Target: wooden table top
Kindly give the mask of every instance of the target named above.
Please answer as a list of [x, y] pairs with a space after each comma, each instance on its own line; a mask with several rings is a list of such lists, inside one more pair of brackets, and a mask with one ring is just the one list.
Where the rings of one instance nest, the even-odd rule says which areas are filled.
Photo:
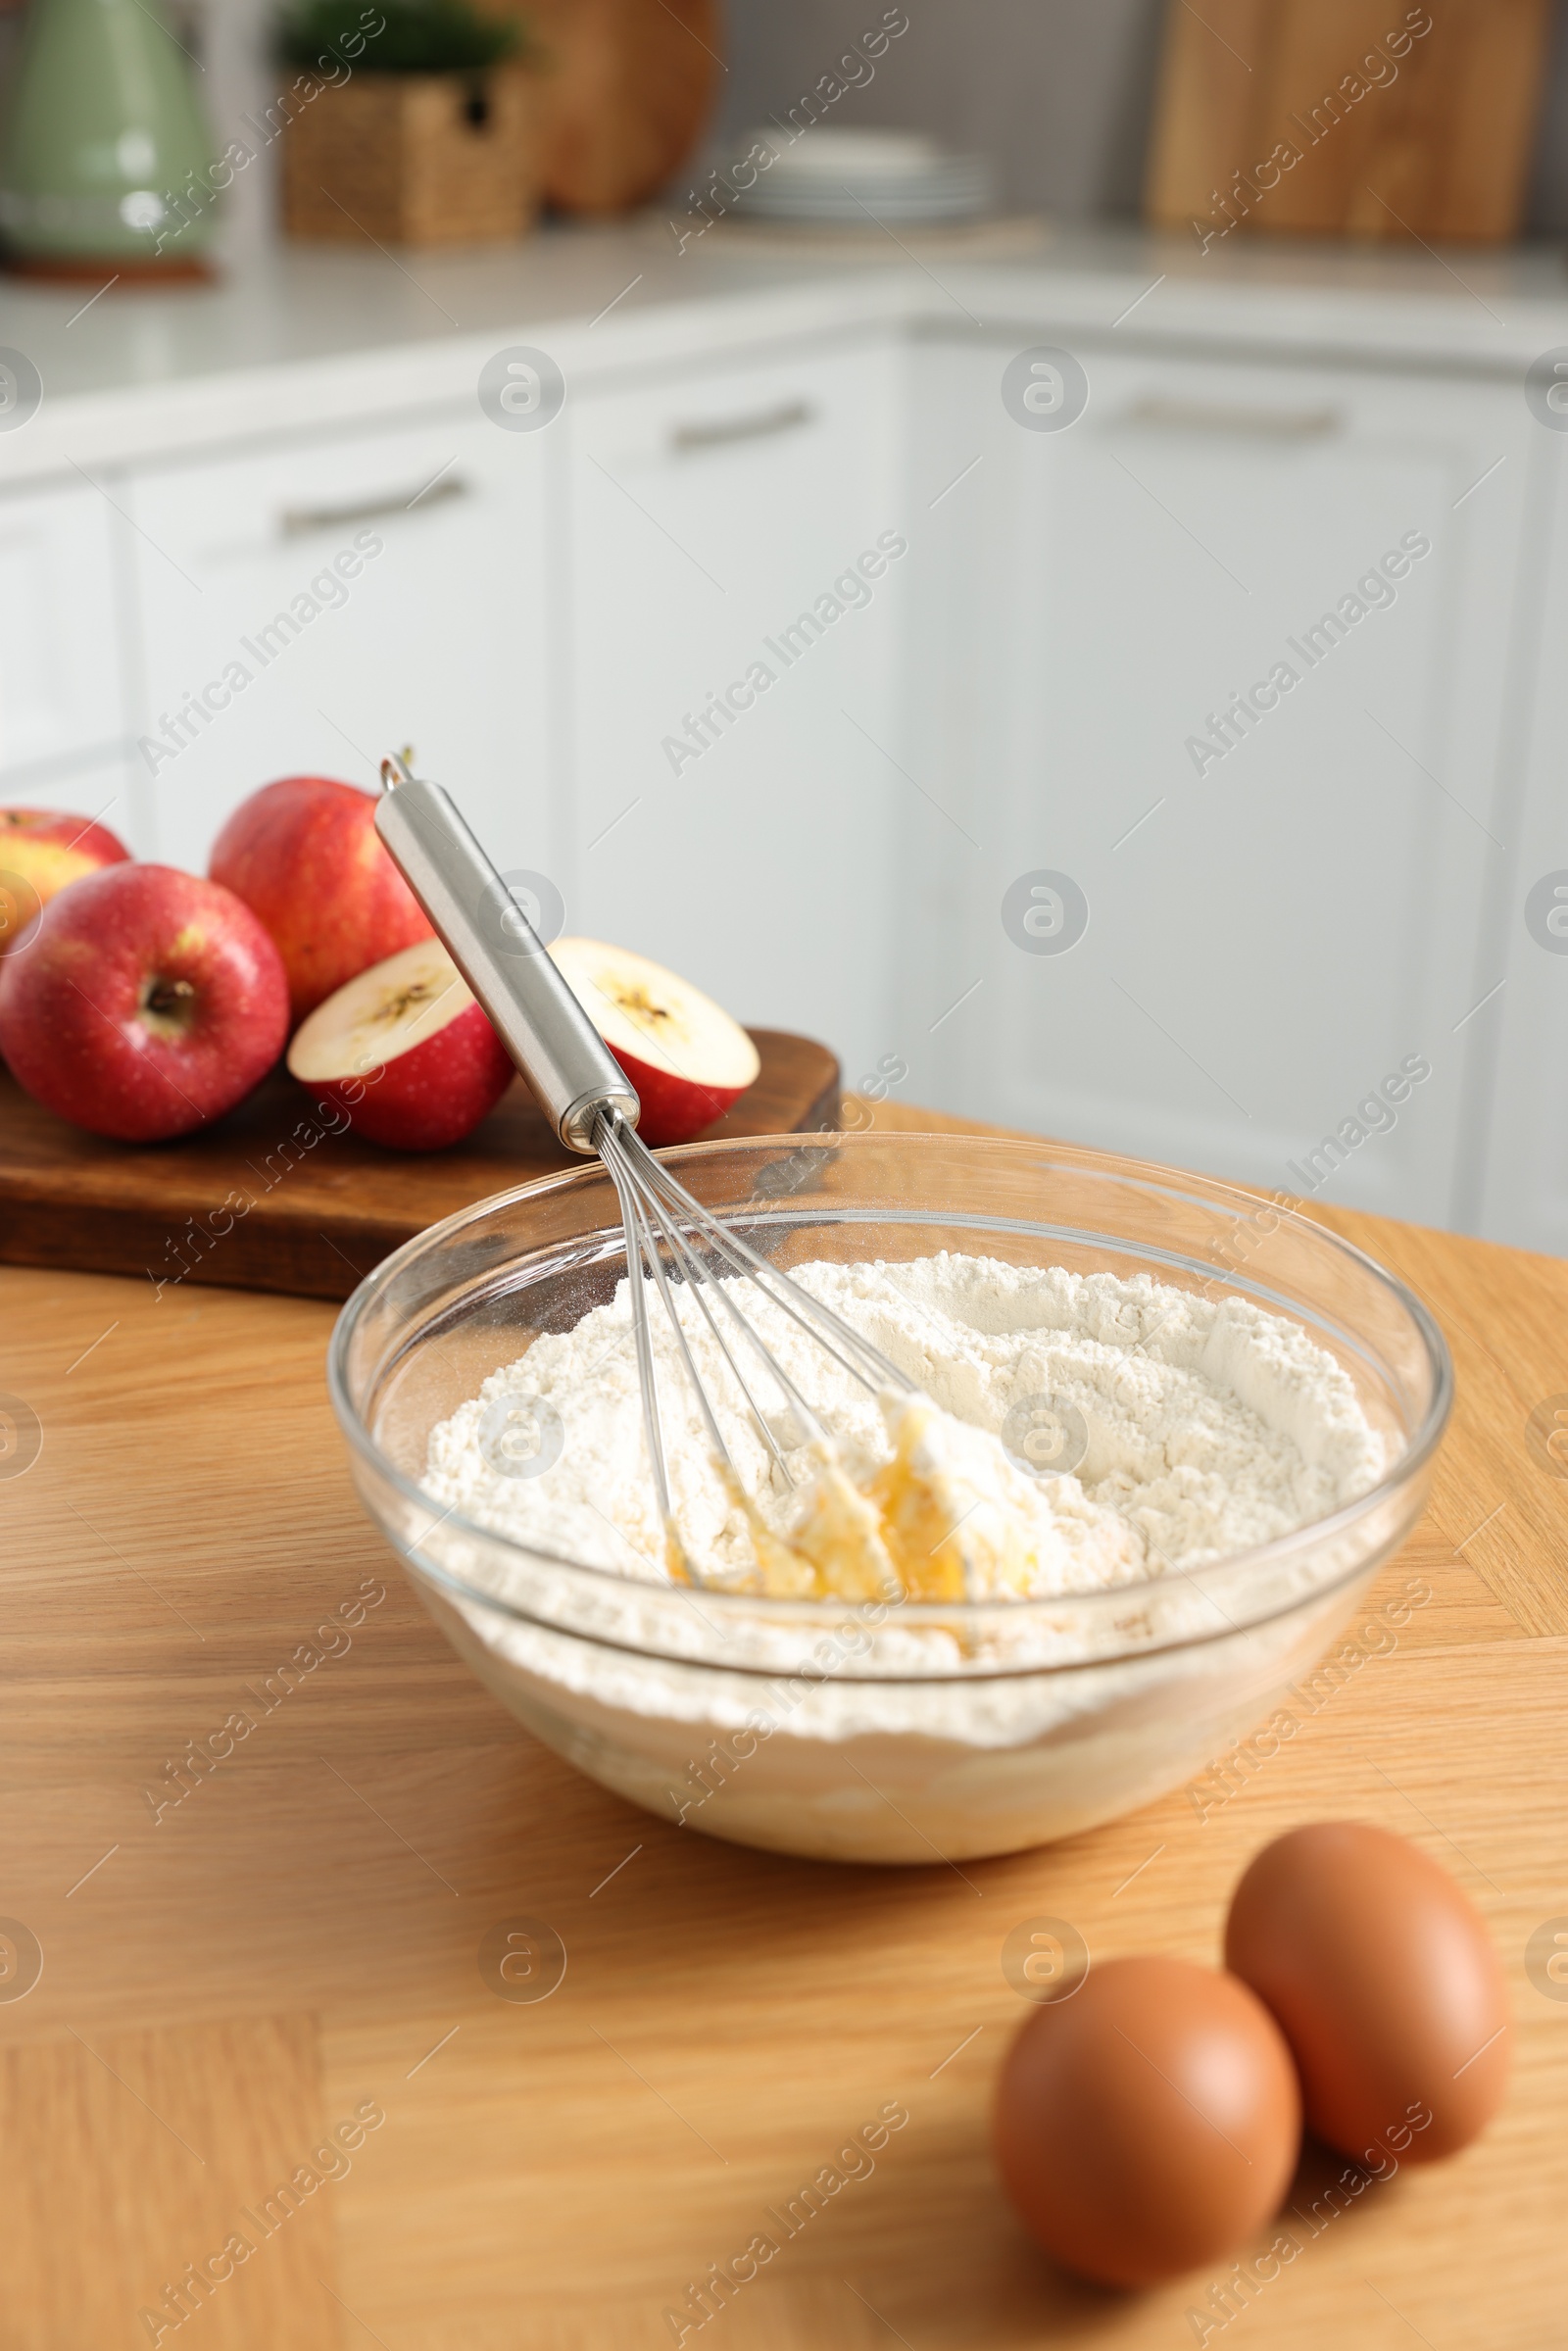
[[[878, 1871], [798, 1863], [728, 1847], [631, 1810], [533, 1741], [449, 1651], [359, 1509], [322, 1386], [328, 1304], [43, 1270], [0, 1270], [1, 1379], [23, 1438], [0, 1484], [5, 1827], [0, 1901], [0, 2342], [41, 2351], [106, 2351], [177, 2338], [164, 2296], [195, 2264], [218, 2276], [176, 2333], [209, 2351], [654, 2351], [677, 2338], [667, 2316], [891, 2103], [908, 2120], [690, 2343], [736, 2351], [1025, 2351], [1025, 2346], [1231, 2344], [1539, 2351], [1568, 2330], [1568, 1990], [1525, 1963], [1532, 1935], [1568, 1913], [1568, 1475], [1531, 1416], [1568, 1388], [1568, 1264], [1348, 1213], [1321, 1212], [1424, 1294], [1455, 1352], [1459, 1399], [1426, 1520], [1366, 1609], [1415, 1579], [1428, 1593], [1396, 1639], [1230, 1798], [1200, 1809], [1186, 1791], [1059, 1847], [966, 1867]], [[1072, 1920], [1097, 1957], [1139, 1947], [1213, 1961], [1227, 1893], [1251, 1851], [1290, 1824], [1323, 1814], [1382, 1821], [1450, 1867], [1493, 1926], [1511, 1980], [1518, 2037], [1511, 2102], [1484, 2140], [1452, 2163], [1373, 2185], [1341, 2218], [1293, 2224], [1301, 2253], [1228, 2322], [1193, 2320], [1224, 2273], [1129, 2300], [1073, 2284], [1031, 2249], [1001, 2199], [986, 2147], [997, 2059], [1024, 2011], [998, 1963], [1008, 1931], [1039, 1915]], [[548, 1922], [566, 1946], [565, 1981], [537, 2005], [499, 1998], [478, 1964], [486, 1935], [521, 1915]], [[212, 1775], [155, 1815], [187, 1741], [211, 1737], [305, 1642], [321, 1660]], [[1309, 2157], [1295, 2201], [1306, 2215], [1329, 2168]], [[291, 2178], [298, 2207], [256, 2216]], [[882, 1106], [880, 1124], [954, 1124]]]

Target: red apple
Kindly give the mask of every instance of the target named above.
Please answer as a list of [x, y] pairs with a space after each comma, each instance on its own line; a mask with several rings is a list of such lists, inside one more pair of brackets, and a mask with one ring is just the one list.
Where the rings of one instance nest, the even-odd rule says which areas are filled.
[[20, 806], [0, 807], [0, 955], [31, 941], [42, 906], [68, 885], [93, 871], [130, 858], [124, 844], [97, 820], [58, 810]]
[[280, 956], [260, 922], [238, 899], [215, 883], [162, 865], [123, 861], [83, 877], [49, 902], [28, 950], [0, 962], [0, 1049], [21, 1084], [52, 1111], [94, 1132], [126, 1141], [155, 1141], [188, 1132], [222, 1114], [242, 1099], [277, 1059], [287, 1033], [287, 986]]
[[687, 1142], [717, 1118], [758, 1077], [761, 1059], [751, 1038], [726, 1012], [688, 982], [630, 951], [585, 939], [559, 938], [548, 950], [642, 1101], [639, 1134], [652, 1148]]
[[432, 938], [405, 949], [357, 975], [310, 1013], [293, 1038], [287, 1057], [290, 1072], [319, 1099], [342, 1106], [361, 1135], [396, 1149], [428, 1151], [446, 1147], [466, 1137], [497, 1103], [515, 1072], [506, 1049], [439, 940]]
[[432, 936], [431, 926], [374, 831], [375, 796], [341, 781], [299, 774], [265, 785], [239, 806], [219, 833], [209, 858], [209, 875], [243, 899], [266, 926], [283, 957], [295, 1023], [355, 975], [416, 941]]

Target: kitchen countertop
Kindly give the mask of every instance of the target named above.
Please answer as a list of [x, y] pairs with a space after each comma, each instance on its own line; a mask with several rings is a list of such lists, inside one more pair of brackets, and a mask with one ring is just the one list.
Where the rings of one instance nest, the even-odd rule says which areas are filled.
[[482, 362], [509, 340], [542, 341], [572, 381], [587, 382], [754, 341], [893, 326], [1011, 338], [1052, 331], [1118, 340], [1357, 360], [1508, 376], [1568, 340], [1568, 269], [1556, 245], [1498, 253], [1236, 242], [1200, 253], [1195, 240], [1116, 227], [1041, 231], [1037, 248], [996, 261], [888, 238], [881, 258], [858, 237], [850, 258], [788, 243], [775, 253], [725, 220], [682, 253], [662, 215], [625, 224], [550, 227], [518, 246], [459, 253], [284, 245], [251, 259], [210, 287], [84, 289], [0, 279], [0, 344], [25, 353], [43, 378], [43, 406], [22, 427], [0, 433], [0, 483], [128, 462], [303, 424], [319, 426], [471, 397]]
[[[1371, 2186], [1341, 2218], [1294, 2223], [1301, 2254], [1245, 2309], [1247, 2344], [1536, 2351], [1562, 2338], [1568, 2002], [1524, 1956], [1538, 1928], [1568, 1921], [1568, 1478], [1526, 1441], [1531, 1414], [1563, 1386], [1568, 1264], [1342, 1211], [1321, 1213], [1422, 1291], [1454, 1348], [1459, 1396], [1427, 1518], [1362, 1611], [1418, 1583], [1403, 1629], [1233, 1794], [1171, 1797], [1057, 1848], [956, 1869], [842, 1870], [735, 1850], [631, 1810], [530, 1739], [447, 1649], [358, 1507], [322, 1386], [329, 1306], [210, 1290], [194, 1298], [105, 1277], [0, 1271], [6, 1385], [39, 1418], [43, 1449], [26, 1475], [0, 1480], [7, 1857], [0, 1910], [38, 1938], [43, 1974], [24, 2000], [0, 1995], [0, 2176], [8, 2220], [5, 2339], [48, 2351], [145, 2345], [147, 2308], [367, 2101], [386, 2118], [206, 2302], [187, 2341], [295, 2351], [651, 2351], [675, 2339], [664, 2315], [893, 2099], [909, 2121], [701, 2338], [736, 2350], [1022, 2351], [1041, 2342], [1175, 2348], [1220, 2273], [1131, 2301], [1070, 2284], [1032, 2251], [1001, 2203], [985, 2143], [995, 2065], [1023, 2009], [998, 1965], [1007, 1932], [1041, 1915], [1075, 1922], [1097, 1956], [1138, 1947], [1213, 1960], [1228, 1889], [1256, 1846], [1297, 1820], [1344, 1812], [1394, 1827], [1451, 1869], [1492, 1925], [1509, 1972], [1518, 2039], [1511, 2101], [1484, 2140], [1452, 2163]], [[156, 1820], [146, 1790], [366, 1585], [385, 1595], [212, 1777]], [[537, 2006], [495, 1997], [478, 1966], [485, 1935], [519, 1915], [551, 1924], [568, 1952], [561, 1989]], [[1311, 2158], [1294, 2197], [1304, 2217], [1331, 2174]], [[882, 1105], [882, 1125], [960, 1124]]]

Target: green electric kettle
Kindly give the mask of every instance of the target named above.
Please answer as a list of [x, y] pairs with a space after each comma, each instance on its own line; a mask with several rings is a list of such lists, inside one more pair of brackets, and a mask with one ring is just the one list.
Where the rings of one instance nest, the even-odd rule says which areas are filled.
[[190, 59], [155, 11], [159, 0], [33, 0], [0, 143], [0, 250], [7, 265], [29, 273], [67, 277], [205, 275], [214, 214], [207, 184], [215, 155], [192, 85]]

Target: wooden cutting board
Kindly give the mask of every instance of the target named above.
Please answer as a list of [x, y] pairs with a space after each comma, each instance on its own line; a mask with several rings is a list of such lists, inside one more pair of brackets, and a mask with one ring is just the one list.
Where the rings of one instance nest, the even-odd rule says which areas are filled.
[[710, 114], [723, 66], [721, 24], [716, 0], [490, 0], [490, 5], [523, 18], [538, 60], [544, 195], [560, 211], [596, 216], [619, 214], [648, 199], [670, 180], [693, 150]]
[[[442, 1152], [404, 1155], [328, 1127], [309, 1096], [284, 1073], [275, 1073], [229, 1117], [198, 1135], [161, 1146], [126, 1146], [88, 1134], [42, 1109], [0, 1066], [0, 1261], [146, 1277], [156, 1297], [193, 1283], [342, 1299], [377, 1261], [417, 1232], [476, 1200], [580, 1163], [560, 1147], [520, 1080], [466, 1144]], [[704, 1140], [803, 1131], [837, 1124], [840, 1066], [827, 1048], [786, 1032], [751, 1031], [762, 1058], [759, 1080], [705, 1135]]]
[[1260, 230], [1385, 239], [1505, 241], [1518, 231], [1552, 18], [1550, 0], [1168, 0], [1167, 35], [1145, 204], [1152, 222], [1206, 236]]

